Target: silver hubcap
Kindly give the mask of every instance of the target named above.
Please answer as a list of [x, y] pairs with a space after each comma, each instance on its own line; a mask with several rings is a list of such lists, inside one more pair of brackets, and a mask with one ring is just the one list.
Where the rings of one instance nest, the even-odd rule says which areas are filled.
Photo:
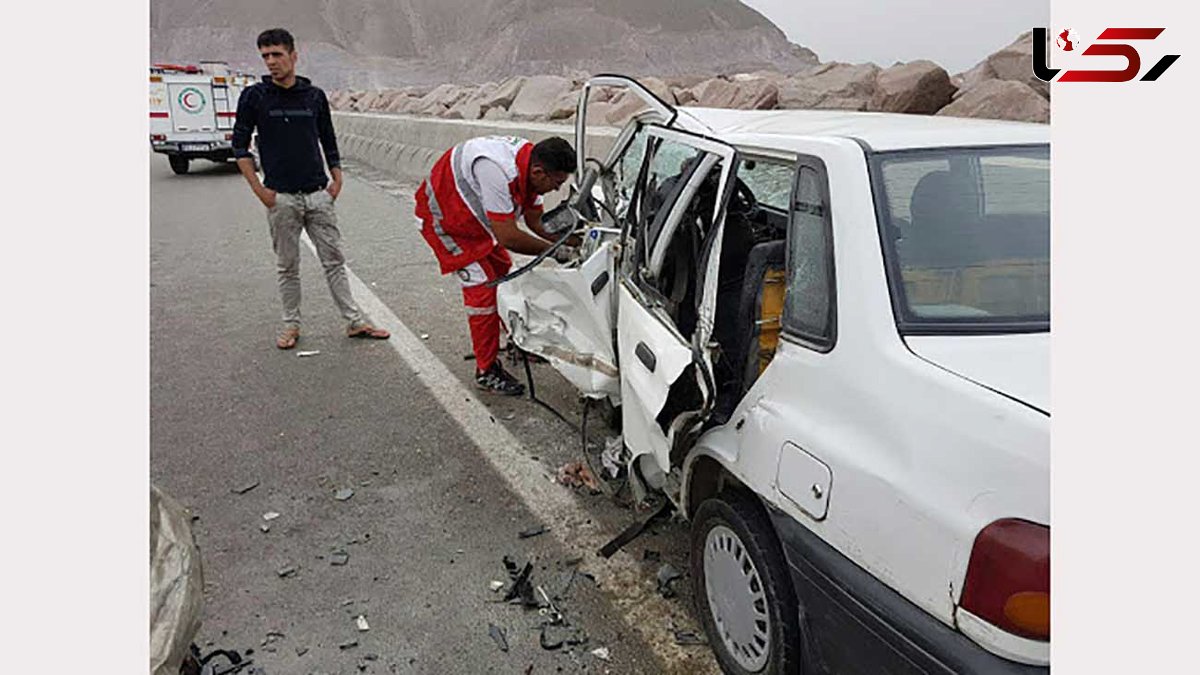
[[738, 535], [726, 526], [719, 525], [708, 531], [704, 551], [705, 588], [711, 614], [717, 631], [727, 650], [746, 671], [757, 672], [765, 667], [770, 650], [770, 623], [765, 592], [759, 573]]

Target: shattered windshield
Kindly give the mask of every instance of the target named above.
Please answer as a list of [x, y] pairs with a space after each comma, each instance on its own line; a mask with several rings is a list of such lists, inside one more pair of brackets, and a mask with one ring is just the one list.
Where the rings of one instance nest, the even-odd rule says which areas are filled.
[[968, 330], [979, 332], [1040, 331], [1049, 330], [1050, 252], [1049, 190], [1049, 147], [1043, 146], [907, 151], [874, 155], [874, 182], [894, 305], [902, 329], [929, 332]]

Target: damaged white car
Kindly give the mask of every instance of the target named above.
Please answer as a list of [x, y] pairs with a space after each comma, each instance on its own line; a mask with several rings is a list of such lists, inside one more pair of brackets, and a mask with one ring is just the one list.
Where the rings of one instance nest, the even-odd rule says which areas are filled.
[[[500, 314], [518, 347], [544, 357], [588, 398], [609, 401], [619, 412], [629, 474], [644, 486], [664, 492], [692, 522], [692, 569], [701, 620], [722, 667], [729, 673], [1045, 673], [1049, 663], [1049, 130], [1045, 125], [884, 114], [819, 111], [743, 111], [671, 107], [628, 78], [602, 75], [585, 85], [576, 115], [579, 168], [571, 218], [585, 235], [579, 261], [529, 267], [499, 287]], [[596, 87], [628, 87], [648, 109], [622, 130], [607, 158], [589, 158], [585, 141], [587, 98]]]

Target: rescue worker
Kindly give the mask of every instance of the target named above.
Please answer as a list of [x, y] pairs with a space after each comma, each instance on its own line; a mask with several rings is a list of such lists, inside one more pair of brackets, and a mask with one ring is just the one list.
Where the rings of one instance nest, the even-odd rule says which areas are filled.
[[[498, 358], [501, 321], [496, 306], [496, 289], [485, 284], [506, 274], [512, 266], [508, 251], [537, 256], [550, 248], [552, 236], [545, 231], [541, 221], [544, 195], [562, 187], [576, 167], [576, 154], [568, 142], [555, 136], [535, 144], [525, 139], [513, 137], [479, 137], [464, 142], [446, 151], [417, 190], [415, 212], [422, 234], [438, 260], [442, 274], [456, 273], [461, 283], [476, 363], [476, 384], [479, 389], [505, 395], [522, 395], [525, 387], [504, 369]], [[570, 246], [562, 246], [553, 253], [556, 260], [564, 263], [575, 254]], [[521, 230], [516, 223], [520, 217], [533, 235]]]

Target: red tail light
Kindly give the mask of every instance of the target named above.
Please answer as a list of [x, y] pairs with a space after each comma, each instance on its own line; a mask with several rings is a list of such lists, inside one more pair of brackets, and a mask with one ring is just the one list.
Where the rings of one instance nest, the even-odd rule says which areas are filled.
[[166, 141], [166, 134], [151, 134], [150, 137], [151, 141]]
[[1010, 633], [1036, 640], [1050, 640], [1050, 527], [1016, 519], [1002, 519], [992, 523], [981, 531], [974, 542], [962, 596], [962, 608]]
[[230, 141], [231, 141], [233, 137], [233, 133], [228, 133], [226, 134], [225, 135], [225, 140]]

